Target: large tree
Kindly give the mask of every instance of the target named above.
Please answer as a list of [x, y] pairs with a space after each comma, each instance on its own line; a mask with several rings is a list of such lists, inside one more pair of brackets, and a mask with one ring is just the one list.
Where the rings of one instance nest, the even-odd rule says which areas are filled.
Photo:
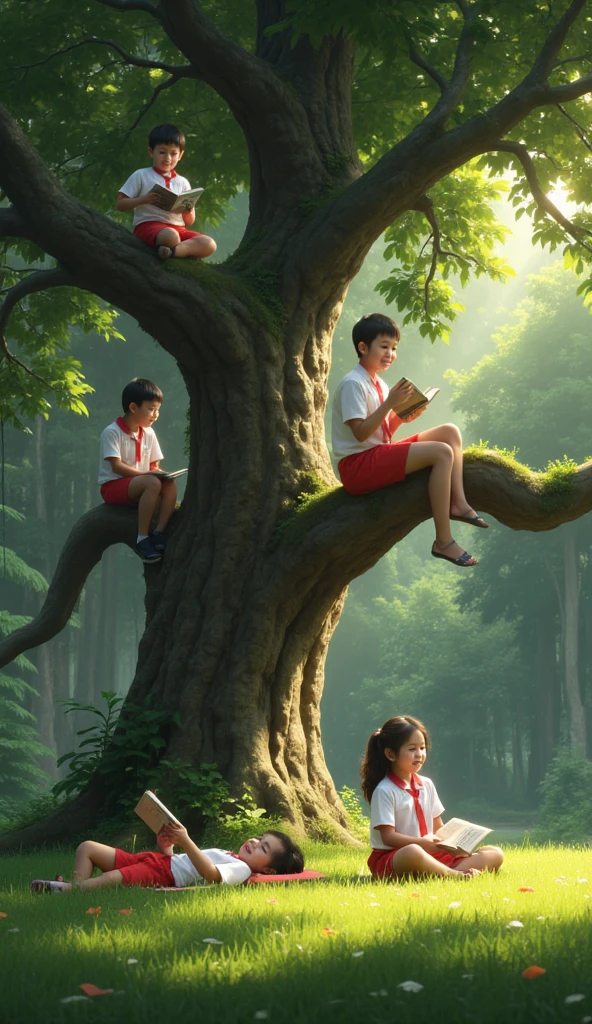
[[[168, 756], [217, 763], [232, 786], [249, 783], [259, 803], [296, 821], [346, 821], [323, 758], [318, 715], [325, 655], [349, 582], [429, 515], [425, 473], [365, 499], [351, 499], [335, 486], [323, 426], [332, 335], [347, 288], [375, 240], [385, 232], [395, 266], [379, 287], [431, 339], [444, 332], [458, 309], [448, 280], [453, 273], [503, 277], [507, 270], [492, 250], [503, 231], [489, 212], [498, 177], [511, 168], [513, 204], [534, 216], [536, 236], [552, 246], [563, 243], [585, 260], [592, 251], [585, 209], [570, 223], [545, 194], [560, 179], [579, 202], [590, 198], [587, 98], [592, 89], [587, 3], [402, 0], [255, 0], [254, 5], [187, 0], [94, 0], [72, 7], [59, 0], [5, 0], [2, 17], [4, 108], [0, 109], [0, 185], [8, 201], [0, 210], [0, 237], [6, 241], [5, 300], [0, 316], [0, 335], [17, 338], [21, 362], [32, 359], [32, 379], [4, 341], [4, 417], [48, 400], [44, 389], [62, 352], [55, 340], [70, 316], [111, 331], [109, 315], [97, 300], [128, 312], [178, 362], [189, 394], [191, 458], [187, 491], [162, 565], [146, 570], [146, 628], [128, 701], [130, 708], [150, 695], [160, 708], [180, 712], [183, 725], [170, 735]], [[142, 148], [130, 129], [148, 121], [173, 120], [185, 128], [206, 189], [212, 219], [240, 186], [249, 183], [250, 211], [244, 238], [226, 263], [211, 266], [171, 260], [165, 265], [106, 212]], [[134, 520], [127, 512], [101, 506], [81, 519], [66, 545], [44, 608], [35, 622], [0, 645], [0, 662], [46, 640], [64, 625], [93, 564], [111, 543], [133, 543]], [[515, 529], [546, 530], [586, 512], [592, 506], [592, 464], [582, 467], [560, 506], [542, 500], [539, 478], [517, 475], [503, 463], [483, 456], [466, 467], [469, 500]], [[98, 797], [92, 788], [35, 835], [63, 838], [92, 818]], [[53, 306], [46, 289], [67, 288], [67, 304]], [[73, 367], [67, 384], [74, 391], [82, 386]], [[58, 400], [81, 402], [66, 386]]]

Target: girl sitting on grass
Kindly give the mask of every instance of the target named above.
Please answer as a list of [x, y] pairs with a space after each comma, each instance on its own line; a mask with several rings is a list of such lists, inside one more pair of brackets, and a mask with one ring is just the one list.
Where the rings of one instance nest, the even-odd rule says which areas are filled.
[[429, 743], [428, 732], [421, 722], [410, 716], [398, 716], [390, 719], [369, 737], [361, 767], [362, 789], [365, 798], [371, 805], [370, 839], [372, 851], [368, 864], [374, 878], [400, 877], [407, 875], [431, 875], [470, 878], [484, 870], [497, 871], [503, 862], [503, 853], [498, 847], [484, 846], [471, 855], [458, 856], [442, 851], [433, 833], [443, 826], [441, 815], [444, 810], [432, 781], [417, 774], [424, 764]]
[[[250, 839], [241, 846], [237, 854], [215, 848], [202, 850], [193, 842], [183, 824], [172, 822], [162, 828], [156, 839], [160, 852], [131, 853], [90, 840], [81, 843], [76, 850], [72, 882], [39, 880], [31, 881], [31, 892], [44, 893], [66, 892], [75, 889], [86, 891], [118, 886], [165, 887], [182, 887], [194, 885], [199, 882], [235, 884], [245, 883], [253, 873], [278, 874], [301, 873], [304, 867], [304, 858], [302, 852], [285, 833], [269, 830], [260, 837]], [[175, 855], [173, 845], [179, 845], [185, 852]], [[92, 878], [95, 867], [103, 873]]]

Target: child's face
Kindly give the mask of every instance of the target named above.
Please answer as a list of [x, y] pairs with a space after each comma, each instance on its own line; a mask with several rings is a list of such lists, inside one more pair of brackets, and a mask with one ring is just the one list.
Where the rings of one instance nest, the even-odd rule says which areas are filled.
[[395, 360], [397, 355], [398, 341], [397, 339], [386, 334], [381, 334], [374, 338], [369, 345], [363, 342], [359, 343], [358, 350], [362, 355], [361, 361], [363, 366], [370, 372], [377, 373], [386, 371], [392, 364]]
[[273, 857], [283, 852], [284, 847], [281, 841], [278, 837], [267, 834], [263, 834], [260, 838], [252, 838], [245, 842], [240, 848], [238, 852], [239, 858], [247, 864], [253, 872], [267, 873]]
[[385, 750], [385, 754], [391, 762], [394, 769], [404, 775], [409, 776], [413, 773], [419, 771], [423, 765], [426, 759], [426, 747], [425, 738], [423, 734], [420, 730], [416, 729], [405, 742], [396, 755], [388, 749]]
[[140, 406], [135, 403], [130, 403], [129, 412], [135, 424], [145, 429], [152, 426], [158, 418], [161, 403], [154, 399], [143, 401]]
[[174, 144], [163, 143], [158, 145], [153, 149], [149, 147], [148, 151], [153, 163], [153, 167], [162, 173], [168, 173], [175, 168], [183, 155], [183, 151], [178, 145]]

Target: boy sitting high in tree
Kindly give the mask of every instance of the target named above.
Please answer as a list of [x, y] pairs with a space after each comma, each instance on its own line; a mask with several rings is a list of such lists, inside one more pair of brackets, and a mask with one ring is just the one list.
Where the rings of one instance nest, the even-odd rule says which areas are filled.
[[402, 422], [409, 422], [421, 416], [423, 408], [405, 417], [397, 416], [397, 408], [403, 407], [412, 390], [411, 384], [403, 379], [390, 389], [379, 377], [396, 359], [401, 332], [393, 320], [381, 314], [372, 314], [362, 318], [353, 328], [352, 338], [360, 363], [341, 380], [334, 395], [332, 423], [332, 445], [342, 483], [349, 494], [361, 495], [403, 480], [407, 474], [431, 466], [428, 489], [436, 533], [431, 555], [464, 567], [477, 565], [477, 561], [453, 540], [450, 529], [450, 518], [486, 529], [488, 525], [469, 505], [464, 493], [462, 439], [455, 424], [446, 424], [413, 435], [401, 441], [392, 441], [392, 436]]
[[[152, 426], [158, 417], [163, 397], [162, 391], [148, 379], [135, 378], [123, 389], [122, 402], [124, 414], [102, 431], [100, 443], [99, 483], [103, 499], [107, 504], [138, 505], [138, 533], [135, 551], [145, 563], [157, 562], [162, 558], [166, 542], [164, 531], [175, 508], [177, 490], [175, 481], [162, 479], [150, 472], [157, 469], [163, 456]], [[156, 529], [149, 535], [150, 524], [159, 498], [160, 505]]]
[[161, 198], [151, 190], [154, 184], [159, 184], [177, 194], [188, 191], [191, 187], [187, 179], [179, 175], [175, 169], [183, 155], [185, 146], [185, 135], [172, 124], [163, 124], [152, 129], [149, 136], [148, 152], [152, 160], [152, 167], [139, 169], [132, 174], [119, 191], [116, 206], [117, 211], [134, 210], [133, 225], [134, 233], [148, 245], [155, 246], [160, 259], [191, 257], [202, 258], [212, 255], [216, 250], [216, 242], [208, 236], [188, 229], [195, 219], [195, 210], [174, 212], [161, 208]]
[[[272, 830], [245, 842], [236, 855], [217, 848], [201, 850], [189, 836], [183, 825], [170, 823], [156, 836], [160, 852], [129, 853], [94, 841], [84, 841], [76, 850], [72, 882], [36, 880], [30, 886], [33, 892], [64, 892], [78, 889], [86, 891], [116, 886], [168, 886], [181, 888], [201, 881], [234, 885], [244, 882], [254, 873], [277, 874], [290, 874], [303, 872], [304, 858], [298, 846], [284, 833]], [[175, 844], [183, 849], [183, 854], [174, 854], [173, 848]], [[100, 876], [92, 877], [95, 866], [103, 872]]]

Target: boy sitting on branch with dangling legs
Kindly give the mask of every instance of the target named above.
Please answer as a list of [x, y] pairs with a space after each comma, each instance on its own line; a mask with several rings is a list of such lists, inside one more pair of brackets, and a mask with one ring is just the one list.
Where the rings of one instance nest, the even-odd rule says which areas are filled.
[[338, 385], [333, 401], [332, 434], [333, 453], [338, 460], [338, 470], [344, 487], [351, 495], [361, 495], [404, 480], [407, 474], [426, 468], [431, 468], [428, 489], [436, 533], [431, 554], [461, 567], [473, 567], [478, 561], [453, 540], [450, 528], [450, 519], [485, 528], [489, 526], [470, 506], [464, 493], [462, 440], [459, 429], [453, 424], [445, 424], [420, 432], [400, 441], [392, 441], [393, 435], [400, 425], [419, 418], [424, 408], [404, 417], [397, 416], [397, 408], [402, 408], [412, 392], [412, 385], [403, 379], [390, 389], [379, 377], [396, 359], [401, 332], [393, 320], [381, 314], [364, 316], [354, 327], [352, 335], [359, 363]]

